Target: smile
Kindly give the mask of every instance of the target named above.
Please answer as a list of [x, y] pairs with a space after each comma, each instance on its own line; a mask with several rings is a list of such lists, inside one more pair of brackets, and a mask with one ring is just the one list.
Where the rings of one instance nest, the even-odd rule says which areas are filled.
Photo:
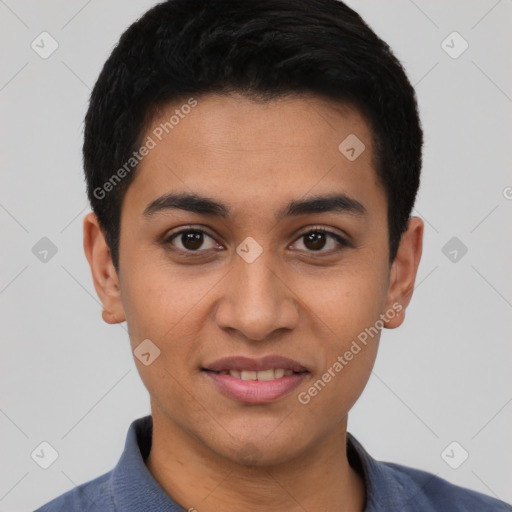
[[219, 392], [230, 399], [240, 402], [254, 404], [260, 404], [273, 402], [291, 393], [310, 373], [304, 366], [293, 360], [278, 356], [269, 356], [259, 359], [240, 357], [224, 358], [202, 367], [202, 372]]
[[270, 369], [258, 371], [240, 370], [225, 370], [219, 373], [222, 375], [229, 375], [232, 377], [246, 381], [252, 381], [256, 380], [261, 381], [269, 381], [282, 378], [284, 376], [288, 376], [293, 375], [294, 371], [281, 368], [274, 369]]

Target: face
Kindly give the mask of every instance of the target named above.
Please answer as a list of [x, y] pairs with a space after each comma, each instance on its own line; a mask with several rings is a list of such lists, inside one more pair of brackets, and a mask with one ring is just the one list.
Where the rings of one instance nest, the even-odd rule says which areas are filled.
[[375, 359], [382, 326], [395, 327], [401, 323], [419, 259], [421, 228], [410, 245], [405, 244], [391, 269], [388, 258], [387, 201], [374, 169], [371, 130], [355, 109], [315, 97], [287, 98], [261, 105], [239, 95], [197, 97], [197, 103], [169, 132], [153, 131], [174, 114], [179, 105], [173, 104], [156, 115], [143, 140], [149, 135], [156, 144], [139, 164], [136, 175], [125, 196], [122, 209], [119, 272], [115, 292], [101, 299], [118, 320], [126, 319], [133, 351], [145, 340], [146, 365], [135, 359], [140, 375], [151, 396], [153, 416], [167, 422], [218, 455], [237, 462], [278, 463], [300, 455], [346, 425], [346, 415], [365, 387]]

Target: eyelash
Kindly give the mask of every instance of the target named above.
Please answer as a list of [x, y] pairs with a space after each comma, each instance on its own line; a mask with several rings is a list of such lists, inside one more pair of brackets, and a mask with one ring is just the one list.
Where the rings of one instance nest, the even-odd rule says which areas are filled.
[[[330, 231], [323, 227], [315, 227], [298, 235], [294, 243], [312, 233], [321, 233], [335, 239], [341, 247], [333, 250], [328, 250], [326, 251], [321, 249], [317, 251], [307, 250], [306, 252], [313, 254], [311, 255], [322, 254], [330, 254], [337, 252], [350, 245], [345, 239], [335, 232]], [[166, 237], [163, 241], [163, 245], [172, 245], [172, 241], [182, 235], [188, 233], [200, 233], [209, 237], [215, 240], [213, 236], [203, 229], [190, 227], [174, 233]], [[180, 252], [187, 257], [196, 257], [201, 256], [210, 250], [197, 250], [195, 251], [177, 248], [172, 249]]]

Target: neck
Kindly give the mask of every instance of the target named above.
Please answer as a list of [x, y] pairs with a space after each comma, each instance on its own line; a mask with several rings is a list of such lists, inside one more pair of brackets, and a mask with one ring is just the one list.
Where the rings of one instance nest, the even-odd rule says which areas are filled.
[[333, 433], [295, 459], [274, 466], [247, 466], [238, 464], [219, 455], [179, 428], [156, 408], [152, 408], [153, 426], [152, 448], [146, 464], [154, 478], [169, 496], [186, 510], [204, 512], [236, 512], [245, 509], [257, 512], [276, 512], [284, 510], [291, 512], [341, 511], [346, 512], [363, 512], [365, 500], [365, 490], [362, 478], [349, 464], [346, 453], [346, 418]]

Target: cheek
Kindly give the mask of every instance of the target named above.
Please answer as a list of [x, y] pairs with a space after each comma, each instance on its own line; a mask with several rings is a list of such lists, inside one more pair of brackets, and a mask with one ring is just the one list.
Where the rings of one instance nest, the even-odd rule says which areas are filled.
[[175, 404], [181, 403], [184, 388], [189, 388], [190, 372], [199, 351], [198, 335], [205, 320], [204, 304], [208, 301], [209, 294], [214, 293], [216, 285], [224, 274], [212, 272], [201, 273], [192, 267], [177, 269], [169, 264], [158, 261], [151, 263], [151, 259], [147, 258], [140, 264], [134, 259], [125, 262], [130, 271], [126, 279], [121, 280], [122, 298], [126, 316], [132, 350], [136, 349], [142, 341], [148, 339], [155, 344], [159, 351], [159, 356], [148, 367], [135, 357], [135, 361], [142, 381], [154, 399]]
[[385, 269], [381, 270], [374, 265], [364, 265], [360, 264], [344, 268], [337, 271], [331, 271], [323, 277], [316, 276], [302, 282], [301, 295], [310, 310], [314, 312], [314, 317], [323, 327], [329, 338], [337, 340], [335, 343], [337, 350], [342, 349], [345, 344], [366, 328], [375, 324], [383, 310], [387, 297], [387, 275]]
[[318, 421], [318, 418], [323, 418], [324, 429], [328, 430], [343, 420], [361, 395], [369, 379], [376, 355], [377, 340], [374, 340], [372, 346], [363, 347], [359, 353], [353, 356], [353, 360], [342, 363], [335, 359], [318, 378], [311, 381], [310, 385], [302, 390], [297, 398], [298, 404], [306, 418], [313, 422]]
[[135, 351], [134, 358], [140, 377], [152, 398], [160, 405], [171, 403], [177, 408], [181, 408], [188, 395], [185, 389], [190, 389], [190, 366], [186, 363], [194, 361], [197, 348], [197, 332], [201, 323], [198, 306], [201, 297], [213, 286], [198, 279], [189, 279], [172, 272], [169, 266], [152, 267], [147, 265], [136, 268], [132, 266], [128, 282], [123, 282], [123, 299], [132, 350], [136, 349], [143, 340], [149, 339], [157, 348], [158, 355], [150, 365], [145, 365], [143, 361], [138, 359]]
[[328, 286], [324, 287], [323, 292], [310, 295], [308, 299], [318, 318], [318, 327], [324, 334], [316, 337], [314, 349], [321, 353], [321, 364], [298, 398], [299, 403], [306, 409], [305, 413], [314, 417], [331, 418], [326, 424], [334, 424], [342, 420], [361, 394], [368, 381], [376, 358], [380, 336], [379, 322], [385, 289], [382, 285], [376, 287], [375, 284], [365, 283], [358, 277], [344, 279], [339, 281], [330, 281]]
[[323, 334], [317, 336], [315, 340], [316, 347], [322, 354], [322, 365], [298, 401], [312, 414], [331, 418], [333, 422], [341, 420], [356, 401], [366, 385], [375, 361], [379, 343], [381, 323], [379, 317], [386, 299], [387, 282], [386, 273], [376, 270], [374, 265], [362, 266], [330, 275], [328, 279], [315, 279], [315, 286], [307, 285], [307, 305], [315, 314], [310, 318], [316, 318], [314, 330], [320, 329]]
[[178, 271], [169, 264], [161, 264], [151, 265], [148, 260], [142, 265], [131, 264], [129, 279], [122, 281], [122, 296], [123, 304], [131, 337], [137, 339], [141, 337], [164, 341], [177, 336], [187, 323], [200, 303], [208, 297], [208, 293], [212, 291], [220, 277], [217, 273], [201, 274], [191, 268]]

